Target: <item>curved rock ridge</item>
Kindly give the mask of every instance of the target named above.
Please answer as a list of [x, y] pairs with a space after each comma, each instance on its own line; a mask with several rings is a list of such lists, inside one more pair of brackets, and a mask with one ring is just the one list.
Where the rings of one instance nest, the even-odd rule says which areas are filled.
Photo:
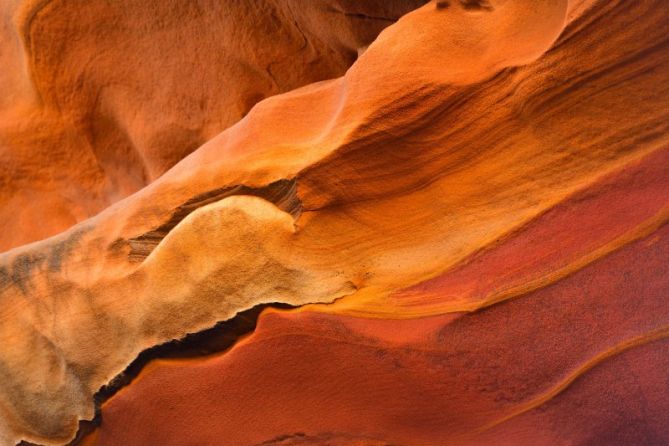
[[[374, 445], [511, 444], [610, 444], [612, 430], [629, 444], [666, 444], [666, 380], [662, 380], [669, 323], [666, 309], [669, 200], [669, 55], [665, 24], [669, 23], [669, 6], [663, 1], [458, 0], [431, 2], [401, 17], [372, 14], [381, 2], [316, 2], [314, 8], [347, 23], [374, 22], [352, 38], [338, 26], [329, 31], [309, 8], [295, 8], [323, 42], [346, 39], [344, 55], [361, 46], [360, 56], [343, 76], [263, 99], [240, 120], [206, 142], [150, 184], [59, 235], [0, 254], [0, 443], [66, 444], [75, 434], [78, 422], [94, 415], [93, 395], [147, 348], [206, 329], [260, 303], [313, 304], [294, 311], [265, 311], [255, 332], [222, 354], [193, 359], [154, 361], [102, 407], [102, 425], [84, 444]], [[175, 107], [156, 99], [123, 116], [128, 134], [145, 135], [169, 122]], [[117, 10], [104, 2], [94, 2], [78, 21], [57, 21], [29, 39], [28, 48], [53, 33], [69, 36], [91, 20]], [[43, 73], [61, 111], [86, 96], [66, 87], [71, 79]], [[178, 42], [200, 23], [157, 15], [157, 22]], [[76, 3], [42, 2], [26, 20], [33, 30], [40, 19]], [[290, 87], [316, 80], [325, 72], [296, 62], [287, 72], [308, 72]], [[138, 43], [133, 25], [119, 21], [119, 42]], [[167, 98], [180, 89], [168, 80], [156, 89]], [[132, 160], [123, 156], [119, 175], [126, 182]], [[228, 110], [232, 95], [210, 102]], [[180, 145], [178, 137], [168, 137], [167, 153]], [[152, 31], [146, 18], [138, 18], [139, 31]], [[199, 78], [196, 91], [217, 85]], [[194, 15], [208, 21], [212, 15], [193, 7]], [[610, 417], [619, 401], [626, 402], [618, 417]], [[271, 7], [258, 20], [276, 20]], [[66, 47], [86, 44], [68, 36]], [[162, 43], [147, 48], [163, 56]], [[109, 52], [125, 47], [112, 39]], [[274, 43], [260, 39], [259, 47], [272, 48]]]
[[51, 236], [88, 218], [153, 181], [189, 153], [246, 115], [253, 105], [264, 98], [317, 81], [341, 76], [357, 57], [357, 49], [368, 45], [383, 28], [428, 0], [368, 0], [359, 3], [345, 0], [223, 2], [207, 0], [180, 1], [106, 0], [77, 1], [55, 0], [4, 0], [0, 6], [0, 60], [4, 69], [0, 76], [0, 216], [4, 223], [0, 241], [0, 251]]

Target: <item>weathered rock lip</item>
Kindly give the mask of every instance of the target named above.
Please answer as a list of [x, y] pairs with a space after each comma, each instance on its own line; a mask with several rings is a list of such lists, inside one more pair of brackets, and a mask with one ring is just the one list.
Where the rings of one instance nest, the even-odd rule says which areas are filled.
[[126, 243], [130, 246], [129, 259], [135, 262], [140, 262], [145, 259], [174, 227], [192, 212], [201, 207], [234, 195], [255, 196], [266, 200], [274, 204], [280, 209], [288, 213], [297, 219], [302, 212], [302, 205], [297, 195], [297, 180], [279, 180], [262, 187], [251, 187], [240, 185], [224, 187], [199, 194], [176, 208], [169, 219], [158, 227], [139, 236], [128, 239]]
[[94, 431], [102, 421], [100, 408], [103, 404], [130, 384], [149, 363], [166, 359], [203, 358], [210, 355], [221, 354], [236, 344], [240, 339], [253, 333], [260, 315], [265, 309], [286, 310], [296, 307], [287, 304], [277, 303], [268, 303], [259, 305], [239, 313], [229, 320], [219, 322], [211, 328], [195, 333], [191, 333], [180, 339], [166, 342], [143, 351], [137, 357], [126, 369], [98, 391], [94, 396], [95, 406], [95, 417], [91, 420], [84, 420], [80, 421], [79, 429], [75, 437], [67, 446], [74, 446], [84, 441], [86, 436]]

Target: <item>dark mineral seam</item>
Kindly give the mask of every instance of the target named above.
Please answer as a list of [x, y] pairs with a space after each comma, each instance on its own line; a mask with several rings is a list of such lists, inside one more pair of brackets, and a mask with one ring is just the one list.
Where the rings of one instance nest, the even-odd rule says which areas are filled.
[[391, 23], [396, 22], [401, 17], [392, 17], [376, 16], [368, 15], [363, 13], [343, 11], [339, 9], [332, 7], [326, 8], [330, 12], [339, 14], [343, 15], [347, 17], [365, 20], [372, 20], [385, 21]]

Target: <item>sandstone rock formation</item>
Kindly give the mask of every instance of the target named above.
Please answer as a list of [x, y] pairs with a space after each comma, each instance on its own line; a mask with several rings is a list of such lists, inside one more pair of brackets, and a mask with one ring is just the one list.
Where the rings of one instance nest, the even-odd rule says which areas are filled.
[[[0, 215], [5, 223], [0, 258], [0, 442], [60, 445], [73, 440], [82, 420], [96, 419], [75, 441], [87, 445], [538, 445], [661, 445], [669, 443], [669, 343], [669, 270], [669, 36], [669, 4], [662, 0], [301, 1], [187, 2], [13, 1], [3, 4], [2, 56], [9, 69], [0, 76], [2, 99]], [[253, 322], [235, 325], [236, 315], [265, 304], [299, 307], [265, 308]], [[188, 344], [188, 356], [172, 351]]]
[[1, 59], [4, 69], [0, 76], [0, 143], [1, 151], [0, 216], [5, 223], [0, 245], [3, 250], [50, 236], [92, 216], [113, 203], [146, 186], [189, 153], [243, 117], [258, 100], [321, 80], [341, 76], [357, 56], [357, 49], [369, 44], [379, 31], [410, 10], [422, 4], [424, 0], [319, 1], [276, 0], [225, 2], [201, 0], [143, 1], [2, 0]]

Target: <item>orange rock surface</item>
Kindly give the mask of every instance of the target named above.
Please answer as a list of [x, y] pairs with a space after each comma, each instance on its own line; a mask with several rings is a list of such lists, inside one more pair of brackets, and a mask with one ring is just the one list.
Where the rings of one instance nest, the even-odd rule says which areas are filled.
[[[0, 241], [0, 297], [0, 443], [68, 444], [83, 420], [97, 420], [74, 443], [90, 445], [357, 445], [661, 445], [669, 443], [669, 343], [669, 225], [669, 5], [663, 0], [554, 0], [348, 1], [344, 0], [235, 2], [11, 1], [4, 3], [0, 58], [10, 69], [0, 75], [0, 152], [4, 180], [0, 185], [0, 215], [6, 225]], [[263, 310], [252, 333], [232, 328], [242, 312], [266, 304], [286, 304], [300, 308]]]
[[125, 1], [5, 0], [0, 11], [0, 60], [5, 68], [0, 75], [0, 178], [0, 218], [4, 223], [0, 241], [0, 251], [50, 236], [98, 213], [102, 209], [144, 187], [192, 151], [243, 117], [260, 100], [310, 83], [342, 75], [356, 58], [358, 48], [368, 45], [381, 30], [425, 0], [370, 0], [363, 3], [337, 0], [299, 1], [270, 0], [226, 3], [205, 0]]

